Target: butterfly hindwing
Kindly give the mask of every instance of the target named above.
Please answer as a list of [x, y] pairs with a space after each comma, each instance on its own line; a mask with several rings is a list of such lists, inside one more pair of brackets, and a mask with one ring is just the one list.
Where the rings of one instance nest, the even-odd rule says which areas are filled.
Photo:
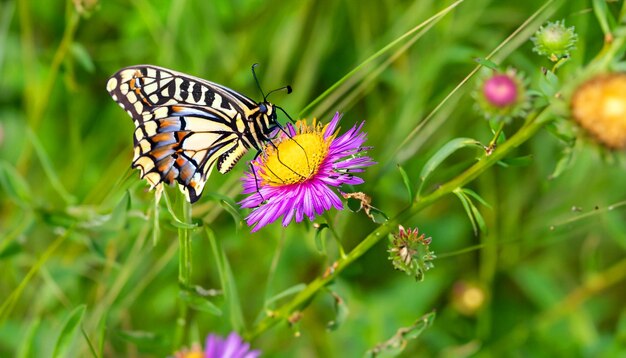
[[258, 138], [257, 132], [263, 133], [268, 130], [264, 123], [248, 123], [258, 109], [258, 104], [241, 94], [217, 84], [170, 70], [150, 65], [140, 65], [122, 69], [109, 79], [107, 89], [115, 101], [133, 118], [135, 126], [133, 167], [140, 169], [141, 177], [147, 180], [151, 187], [160, 190], [162, 183], [172, 185], [177, 182], [191, 203], [199, 199], [209, 175], [215, 165], [222, 174], [228, 172], [251, 146], [257, 147], [264, 137]]

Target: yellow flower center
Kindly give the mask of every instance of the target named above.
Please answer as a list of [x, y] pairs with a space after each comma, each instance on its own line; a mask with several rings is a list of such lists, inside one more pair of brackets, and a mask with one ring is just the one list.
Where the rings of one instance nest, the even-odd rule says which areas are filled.
[[188, 354], [187, 352], [185, 356], [184, 354], [184, 358], [202, 358], [204, 356], [203, 352], [189, 352]]
[[620, 149], [626, 148], [626, 73], [612, 73], [597, 76], [580, 85], [573, 95], [571, 104], [573, 117], [578, 121], [580, 125], [594, 136], [602, 143], [611, 148]]
[[285, 136], [277, 143], [275, 147], [271, 144], [266, 147], [265, 155], [262, 161], [262, 168], [260, 175], [264, 183], [274, 186], [278, 186], [305, 182], [317, 173], [321, 164], [327, 156], [333, 136], [324, 140], [324, 128], [316, 124], [315, 119], [310, 127], [303, 121], [298, 121], [295, 125], [297, 135], [290, 138]]

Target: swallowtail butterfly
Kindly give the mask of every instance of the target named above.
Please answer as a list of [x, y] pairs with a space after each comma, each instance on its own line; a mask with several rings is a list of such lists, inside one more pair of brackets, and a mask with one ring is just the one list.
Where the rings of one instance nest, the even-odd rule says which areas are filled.
[[149, 65], [137, 65], [121, 69], [108, 80], [107, 89], [113, 99], [133, 118], [136, 129], [134, 133], [134, 155], [132, 167], [140, 170], [141, 178], [145, 178], [151, 186], [160, 192], [163, 183], [171, 185], [177, 182], [190, 203], [197, 201], [214, 166], [221, 174], [228, 173], [250, 147], [260, 151], [264, 144], [270, 141], [270, 134], [278, 127], [276, 107], [267, 101], [266, 97], [258, 103], [238, 92], [215, 83], [165, 68]]

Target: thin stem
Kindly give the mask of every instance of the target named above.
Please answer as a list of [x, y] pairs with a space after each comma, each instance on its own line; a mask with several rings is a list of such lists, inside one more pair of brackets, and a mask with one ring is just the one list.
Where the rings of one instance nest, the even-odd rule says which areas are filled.
[[[189, 228], [179, 228], [178, 232], [180, 249], [179, 254], [179, 283], [183, 288], [187, 288], [191, 286], [190, 280], [192, 263], [191, 252], [191, 233]], [[182, 221], [183, 223], [191, 225], [192, 224], [191, 217], [191, 204], [181, 197]]]
[[324, 216], [328, 225], [328, 227], [338, 247], [338, 248], [341, 260], [342, 259], [346, 257], [345, 251], [341, 242], [339, 234], [337, 232], [334, 227], [334, 224], [331, 217], [330, 216], [328, 211], [324, 211]]
[[494, 132], [493, 138], [489, 144], [486, 149], [487, 153], [487, 155], [491, 155], [491, 151], [492, 153], [495, 148], [496, 150], [496, 146], [498, 143], [498, 138], [500, 138], [500, 133], [501, 135], [503, 128], [504, 130], [504, 121], [500, 121], [500, 123], [498, 123], [498, 129], [497, 127], [495, 134]]
[[[179, 197], [181, 205], [182, 219], [183, 223], [189, 224], [189, 227], [181, 227], [178, 229], [179, 247], [179, 285], [181, 289], [185, 290], [191, 287], [191, 273], [192, 265], [191, 242], [191, 231], [190, 227], [192, 223], [191, 216], [191, 205], [181, 193]], [[181, 299], [179, 303], [179, 315], [177, 321], [177, 327], [174, 341], [175, 347], [181, 346], [184, 335], [185, 336], [187, 324], [187, 319], [189, 311], [186, 302]]]
[[267, 316], [262, 320], [246, 334], [247, 339], [252, 339], [280, 321], [289, 317], [295, 312], [305, 307], [315, 294], [329, 283], [344, 269], [360, 257], [391, 232], [397, 230], [399, 224], [409, 220], [424, 208], [441, 198], [451, 193], [456, 189], [466, 185], [495, 164], [517, 147], [532, 137], [552, 117], [552, 106], [547, 107], [535, 117], [531, 118], [511, 137], [499, 147], [491, 155], [486, 156], [455, 178], [444, 184], [433, 192], [421, 198], [417, 198], [411, 205], [377, 228], [372, 232], [344, 257], [336, 261], [332, 273], [320, 276], [307, 285], [305, 289], [301, 291], [289, 302], [273, 312], [272, 316]]
[[[36, 58], [30, 18], [28, 16], [28, 10], [27, 1], [18, 1], [19, 6], [20, 20], [25, 22], [22, 28], [22, 38], [24, 62], [24, 69], [26, 76], [27, 84], [24, 88], [24, 100], [27, 105], [25, 106], [28, 123], [33, 132], [36, 133], [49, 102], [54, 85], [58, 76], [59, 70], [62, 64], [70, 50], [80, 20], [80, 16], [73, 8], [72, 2], [68, 0], [66, 4], [67, 9], [65, 27], [63, 37], [53, 57], [52, 61], [48, 67], [48, 76], [43, 84], [36, 83], [34, 77], [36, 62]], [[20, 171], [24, 171], [28, 164], [32, 153], [32, 146], [28, 141], [18, 160], [17, 166]]]

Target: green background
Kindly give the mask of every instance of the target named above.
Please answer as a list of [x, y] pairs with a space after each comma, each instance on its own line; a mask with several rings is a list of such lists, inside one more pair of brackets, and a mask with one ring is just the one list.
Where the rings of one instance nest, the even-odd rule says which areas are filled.
[[[532, 52], [531, 34], [545, 21], [565, 19], [567, 26], [575, 26], [580, 39], [570, 61], [558, 71], [565, 84], [602, 48], [603, 34], [590, 1], [467, 1], [354, 72], [320, 104], [301, 112], [308, 104], [377, 51], [446, 7], [452, 1], [162, 1], [6, 1], [0, 5], [0, 305], [0, 356], [51, 356], [71, 310], [86, 304], [81, 333], [70, 335], [66, 356], [91, 356], [88, 341], [105, 356], [164, 356], [213, 332], [224, 335], [234, 328], [229, 317], [191, 310], [185, 334], [177, 337], [176, 322], [180, 306], [178, 281], [177, 230], [162, 200], [160, 210], [160, 234], [154, 243], [153, 196], [131, 167], [133, 123], [104, 90], [107, 78], [123, 66], [146, 63], [167, 67], [220, 83], [260, 100], [249, 66], [258, 62], [257, 74], [265, 91], [290, 84], [294, 93], [275, 92], [270, 99], [296, 117], [329, 121], [335, 111], [343, 112], [342, 129], [364, 120], [373, 159], [379, 163], [362, 174], [366, 183], [356, 188], [371, 196], [373, 206], [394, 217], [410, 200], [397, 167], [400, 163], [416, 186], [422, 166], [446, 141], [467, 136], [488, 144], [493, 133], [473, 104], [474, 76], [438, 107], [477, 65], [473, 58], [485, 57], [503, 44], [493, 61], [505, 68], [514, 66], [526, 74], [527, 82], [535, 89], [548, 60]], [[296, 331], [283, 321], [251, 342], [267, 356], [358, 356], [435, 309], [438, 317], [416, 340], [409, 341], [405, 353], [429, 356], [594, 356], [624, 353], [626, 344], [625, 277], [624, 155], [604, 151], [583, 135], [571, 149], [544, 130], [515, 152], [523, 165], [494, 166], [469, 185], [492, 206], [478, 205], [488, 229], [476, 235], [460, 201], [450, 194], [404, 224], [432, 237], [431, 249], [440, 257], [421, 283], [391, 267], [384, 239], [340, 275], [329, 288], [344, 299], [350, 313], [335, 331], [326, 330], [327, 323], [335, 319], [332, 294], [322, 289], [304, 312]], [[212, 228], [229, 261], [247, 327], [264, 314], [264, 299], [318, 276], [338, 257], [334, 241], [328, 238], [326, 255], [317, 250], [314, 229], [309, 222], [282, 227], [277, 222], [252, 235], [240, 218], [248, 214], [220, 202], [220, 194], [241, 201], [239, 179], [247, 166], [241, 162], [228, 175], [212, 174], [203, 197], [193, 208], [194, 221]], [[215, 259], [204, 230], [194, 230], [192, 283], [208, 289], [221, 290]], [[377, 226], [363, 214], [347, 210], [329, 214], [345, 248], [350, 250]], [[481, 153], [466, 149], [452, 155], [424, 185], [429, 192], [470, 165]], [[486, 300], [477, 310], [459, 309], [459, 287], [475, 284]], [[575, 158], [558, 178], [549, 179], [565, 149]], [[622, 1], [600, 2], [613, 14], [620, 12]], [[220, 293], [211, 300], [226, 311], [229, 303]], [[505, 131], [509, 136], [521, 123], [515, 120]]]

